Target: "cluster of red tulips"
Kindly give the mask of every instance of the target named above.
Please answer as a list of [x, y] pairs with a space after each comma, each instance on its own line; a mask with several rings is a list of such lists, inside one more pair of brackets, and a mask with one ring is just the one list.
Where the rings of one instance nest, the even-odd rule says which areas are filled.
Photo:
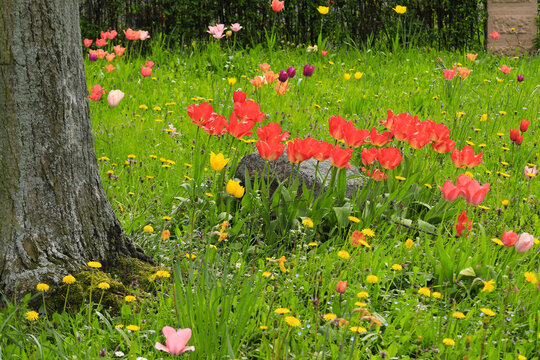
[[444, 183], [442, 187], [439, 187], [443, 193], [444, 199], [450, 202], [454, 201], [459, 197], [464, 197], [467, 203], [475, 206], [480, 204], [484, 199], [490, 187], [489, 183], [482, 185], [477, 181], [464, 174], [462, 174], [457, 177], [455, 186], [449, 179]]
[[523, 135], [527, 130], [530, 122], [526, 120], [521, 120], [519, 132], [517, 129], [511, 129], [510, 132], [510, 138], [515, 144], [519, 146], [522, 144], [523, 140]]

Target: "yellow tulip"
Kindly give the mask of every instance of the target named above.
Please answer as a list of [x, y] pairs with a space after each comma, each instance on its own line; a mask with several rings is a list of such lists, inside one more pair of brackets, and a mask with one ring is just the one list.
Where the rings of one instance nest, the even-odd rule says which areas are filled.
[[351, 74], [349, 73], [345, 73], [344, 75], [344, 79], [347, 80], [349, 80], [351, 78]]
[[240, 181], [229, 180], [226, 186], [226, 192], [231, 195], [236, 196], [234, 197], [240, 198], [243, 196], [245, 191], [244, 187], [240, 185]]
[[356, 80], [357, 79], [358, 80], [362, 78], [363, 74], [363, 72], [356, 72], [354, 76]]
[[322, 15], [328, 14], [329, 10], [329, 7], [320, 6], [316, 9], [320, 12], [318, 13], [324, 14]]
[[406, 8], [407, 7], [398, 5], [393, 9], [399, 14], [404, 14], [406, 12]]
[[229, 158], [225, 159], [223, 154], [221, 153], [217, 154], [217, 155], [213, 152], [211, 152], [210, 159], [211, 168], [215, 171], [220, 171], [223, 169], [230, 159]]

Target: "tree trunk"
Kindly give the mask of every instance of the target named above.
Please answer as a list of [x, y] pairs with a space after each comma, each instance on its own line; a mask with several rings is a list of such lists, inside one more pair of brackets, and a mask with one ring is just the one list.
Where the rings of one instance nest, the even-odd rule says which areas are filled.
[[0, 125], [0, 291], [9, 296], [22, 294], [32, 290], [38, 282], [56, 282], [69, 273], [77, 272], [89, 261], [102, 261], [106, 267], [118, 256], [134, 257], [149, 260], [124, 233], [108, 201], [100, 180], [93, 144], [83, 61], [77, 0], [1, 0], [0, 13]]

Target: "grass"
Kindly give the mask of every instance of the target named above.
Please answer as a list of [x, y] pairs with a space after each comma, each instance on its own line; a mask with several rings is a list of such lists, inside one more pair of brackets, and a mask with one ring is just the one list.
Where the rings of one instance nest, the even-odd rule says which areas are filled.
[[[538, 57], [506, 58], [482, 53], [472, 62], [464, 54], [426, 49], [385, 50], [347, 48], [329, 51], [326, 56], [288, 45], [270, 51], [262, 47], [232, 50], [231, 46], [212, 41], [169, 51], [156, 42], [145, 56], [138, 55], [138, 43], [111, 62], [117, 68], [109, 74], [104, 68], [108, 60], [85, 61], [88, 85], [122, 90], [126, 96], [117, 107], [109, 107], [105, 98], [90, 104], [96, 153], [105, 190], [127, 233], [155, 260], [170, 269], [169, 277], [157, 277], [149, 288], [130, 287], [135, 302], [123, 302], [118, 313], [97, 304], [100, 289], [92, 295], [93, 305], [61, 313], [28, 308], [30, 296], [19, 302], [9, 302], [0, 312], [0, 354], [7, 358], [167, 358], [171, 356], [154, 348], [155, 341], [163, 343], [162, 326], [193, 329], [190, 343], [197, 350], [181, 355], [199, 359], [368, 359], [396, 358], [451, 359], [501, 359], [532, 358], [540, 354], [540, 290], [538, 286], [538, 242], [525, 254], [497, 244], [504, 231], [535, 234], [540, 224], [538, 213], [538, 178], [525, 178], [524, 165], [538, 165], [537, 131], [540, 111]], [[226, 193], [224, 184], [233, 177], [234, 168], [242, 154], [257, 151], [254, 142], [236, 140], [228, 135], [209, 136], [192, 123], [186, 112], [187, 105], [209, 102], [216, 112], [228, 118], [233, 109], [233, 89], [246, 92], [267, 116], [263, 124], [278, 122], [294, 139], [308, 136], [334, 143], [328, 131], [328, 118], [338, 115], [353, 121], [355, 128], [384, 130], [380, 124], [390, 110], [446, 124], [459, 150], [469, 143], [477, 153], [483, 151], [483, 163], [470, 169], [456, 168], [448, 154], [436, 154], [429, 145], [416, 151], [405, 142], [391, 144], [401, 149], [403, 160], [382, 182], [371, 181], [350, 200], [341, 197], [342, 183], [313, 202], [308, 193], [296, 198], [297, 183], [286, 185], [269, 201], [264, 181], [247, 182], [241, 200]], [[466, 172], [482, 184], [490, 183], [490, 189], [480, 206], [467, 205], [463, 199], [445, 202], [438, 187]], [[268, 63], [274, 72], [294, 66], [298, 74], [289, 81], [289, 91], [280, 96], [275, 89], [277, 81], [257, 89], [248, 81], [262, 74], [259, 64]], [[467, 78], [444, 79], [442, 70], [455, 64], [473, 70]], [[510, 130], [519, 128], [522, 118], [531, 121], [520, 147], [509, 139]], [[223, 171], [212, 171], [209, 160], [211, 151], [231, 159]], [[457, 216], [465, 210], [473, 226], [457, 238], [455, 227]], [[155, 64], [150, 77], [143, 77], [139, 68], [151, 59]], [[369, 247], [353, 245], [351, 237], [360, 231]], [[312, 77], [301, 75], [305, 63], [316, 67]], [[24, 320], [28, 310], [40, 311], [38, 321]], [[358, 148], [350, 163], [362, 167]], [[513, 68], [508, 75], [498, 69], [504, 64]], [[517, 74], [525, 75], [524, 81], [517, 82]]]

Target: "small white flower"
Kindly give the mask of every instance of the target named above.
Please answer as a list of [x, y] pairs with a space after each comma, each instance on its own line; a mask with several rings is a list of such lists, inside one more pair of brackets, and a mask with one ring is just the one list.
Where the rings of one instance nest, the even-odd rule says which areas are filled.
[[241, 263], [237, 262], [239, 263], [236, 263], [236, 267], [239, 268], [241, 267]]
[[125, 354], [121, 351], [117, 351], [113, 354], [115, 354], [115, 356], [119, 357], [123, 357], [124, 355]]

